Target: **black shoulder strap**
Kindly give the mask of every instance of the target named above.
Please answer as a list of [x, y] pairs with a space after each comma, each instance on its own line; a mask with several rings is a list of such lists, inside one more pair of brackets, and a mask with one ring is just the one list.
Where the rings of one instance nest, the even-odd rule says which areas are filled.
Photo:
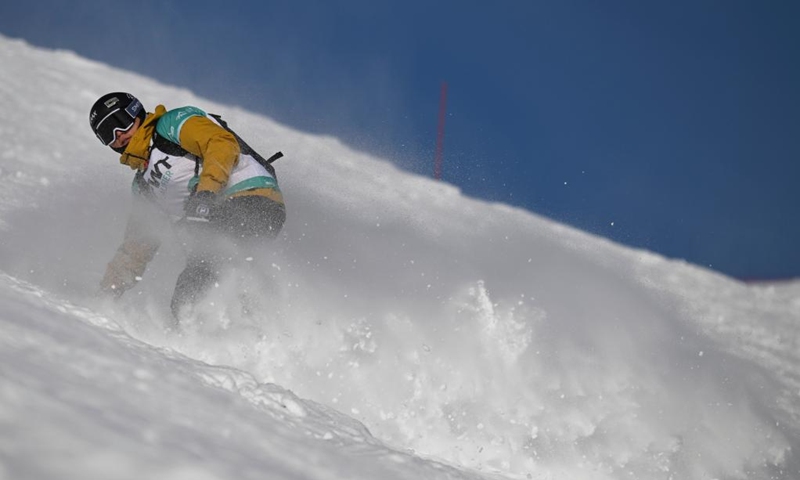
[[222, 127], [234, 135], [240, 147], [241, 152], [252, 157], [268, 171], [271, 175], [277, 179], [276, 173], [272, 163], [282, 157], [283, 153], [279, 151], [267, 159], [263, 158], [260, 154], [253, 149], [235, 132], [228, 126], [227, 122], [222, 119], [220, 115], [214, 114], [208, 114], [218, 121]]
[[153, 146], [159, 150], [169, 155], [176, 156], [186, 156], [189, 152], [181, 147], [181, 146], [167, 139], [154, 130], [153, 139]]
[[[184, 157], [190, 153], [179, 145], [162, 136], [154, 129], [152, 141], [153, 147], [157, 148], [160, 151], [168, 155]], [[195, 163], [195, 176], [199, 175], [201, 160], [193, 156]]]

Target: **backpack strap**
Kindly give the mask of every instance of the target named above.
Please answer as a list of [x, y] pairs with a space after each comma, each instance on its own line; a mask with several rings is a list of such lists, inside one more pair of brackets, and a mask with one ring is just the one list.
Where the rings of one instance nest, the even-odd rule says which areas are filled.
[[154, 128], [153, 139], [153, 146], [159, 150], [169, 155], [174, 156], [186, 156], [189, 152], [181, 147], [181, 146], [173, 142], [162, 136]]
[[179, 145], [169, 140], [158, 133], [156, 129], [154, 131], [152, 141], [152, 145], [160, 151], [166, 153], [167, 155], [184, 157], [188, 155], [195, 161], [195, 167], [194, 172], [195, 176], [199, 176], [202, 160], [193, 155], [189, 155], [190, 153]]
[[221, 116], [216, 114], [208, 114], [220, 123], [220, 125], [233, 135], [236, 139], [240, 147], [241, 152], [252, 157], [263, 167], [277, 180], [277, 176], [272, 163], [282, 157], [283, 153], [279, 151], [267, 159], [263, 157], [251, 147], [235, 132], [228, 126], [227, 122], [223, 120]]

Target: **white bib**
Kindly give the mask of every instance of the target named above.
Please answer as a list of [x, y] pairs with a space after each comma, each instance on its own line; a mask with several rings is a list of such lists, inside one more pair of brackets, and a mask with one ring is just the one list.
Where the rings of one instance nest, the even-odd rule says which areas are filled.
[[[184, 204], [199, 179], [195, 174], [196, 165], [195, 156], [191, 154], [182, 157], [167, 154], [154, 147], [151, 151], [148, 167], [144, 173], [144, 180], [149, 187], [151, 198], [159, 209], [168, 215], [173, 221], [177, 221], [184, 217]], [[273, 176], [251, 156], [240, 154], [239, 160], [231, 173], [227, 184], [220, 193], [225, 195], [229, 195], [245, 189], [251, 180], [256, 179], [261, 180], [260, 184], [278, 187]]]

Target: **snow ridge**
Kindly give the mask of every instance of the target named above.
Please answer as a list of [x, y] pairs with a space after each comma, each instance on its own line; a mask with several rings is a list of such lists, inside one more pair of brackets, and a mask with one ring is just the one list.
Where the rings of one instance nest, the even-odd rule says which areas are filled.
[[[791, 479], [800, 477], [800, 373], [800, 289], [797, 284], [752, 287], [691, 265], [623, 247], [509, 206], [476, 201], [447, 185], [399, 171], [387, 161], [348, 149], [335, 139], [295, 132], [260, 116], [198, 98], [188, 92], [86, 60], [68, 52], [51, 52], [0, 37], [0, 106], [18, 115], [0, 118], [0, 236], [0, 430], [0, 478], [265, 478], [374, 478]], [[249, 268], [229, 273], [209, 295], [199, 316], [177, 333], [165, 330], [170, 292], [183, 260], [178, 242], [170, 235], [138, 287], [114, 303], [95, 297], [100, 276], [121, 237], [129, 205], [130, 174], [87, 130], [88, 107], [99, 95], [112, 90], [134, 91], [147, 107], [195, 105], [224, 116], [256, 150], [285, 152], [277, 170], [290, 217], [280, 239], [254, 257]]]

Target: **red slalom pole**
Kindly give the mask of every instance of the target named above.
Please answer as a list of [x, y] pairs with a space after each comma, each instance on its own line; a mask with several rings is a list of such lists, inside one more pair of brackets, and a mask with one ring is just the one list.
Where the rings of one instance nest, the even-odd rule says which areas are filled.
[[443, 81], [441, 88], [439, 115], [435, 156], [434, 177], [437, 181], [441, 179], [443, 155], [444, 134], [446, 113], [447, 83]]

